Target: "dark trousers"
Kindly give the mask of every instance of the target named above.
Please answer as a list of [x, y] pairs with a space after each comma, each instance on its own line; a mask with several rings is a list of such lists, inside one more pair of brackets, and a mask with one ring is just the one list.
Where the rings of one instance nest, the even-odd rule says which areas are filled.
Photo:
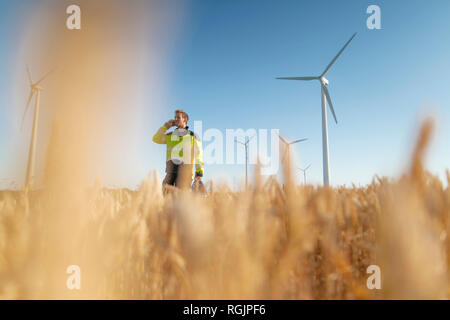
[[192, 172], [193, 166], [189, 164], [176, 164], [169, 160], [166, 163], [166, 175], [163, 181], [163, 186], [168, 185], [175, 186], [181, 188], [190, 188], [192, 180]]

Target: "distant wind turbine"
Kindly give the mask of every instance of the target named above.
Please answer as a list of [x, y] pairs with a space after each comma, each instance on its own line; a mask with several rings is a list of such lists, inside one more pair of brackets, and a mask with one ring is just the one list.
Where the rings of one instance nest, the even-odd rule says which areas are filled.
[[311, 166], [311, 164], [309, 164], [306, 168], [302, 169], [303, 168], [298, 167], [299, 170], [303, 172], [304, 178], [304, 183], [306, 186], [306, 172]]
[[275, 79], [286, 80], [302, 80], [306, 81], [313, 80], [319, 80], [321, 84], [322, 117], [322, 126], [323, 148], [323, 177], [324, 185], [328, 186], [330, 173], [329, 162], [328, 132], [327, 124], [327, 120], [326, 105], [327, 101], [335, 121], [337, 124], [337, 119], [331, 100], [327, 87], [329, 81], [325, 78], [325, 74], [329, 71], [331, 67], [356, 35], [358, 33], [354, 33], [352, 36], [338, 53], [328, 65], [320, 76], [300, 77], [280, 77]]
[[245, 184], [245, 186], [246, 190], [248, 186], [248, 145], [250, 141], [254, 136], [254, 135], [251, 137], [246, 139], [248, 140], [245, 143], [241, 142], [236, 139], [234, 140], [237, 142], [245, 146], [246, 164]]
[[278, 134], [279, 137], [282, 142], [286, 145], [286, 149], [283, 155], [282, 159], [285, 160], [283, 159], [287, 156], [288, 161], [290, 161], [290, 146], [297, 143], [308, 140], [305, 138], [297, 140], [290, 142], [289, 142], [284, 138], [280, 135]]
[[23, 116], [21, 126], [21, 130], [23, 127], [24, 119], [33, 97], [36, 93], [36, 96], [34, 110], [33, 124], [30, 143], [29, 150], [25, 183], [25, 187], [31, 186], [33, 182], [34, 176], [35, 157], [36, 141], [37, 130], [39, 110], [40, 92], [44, 89], [39, 85], [53, 70], [49, 72], [42, 77], [37, 82], [33, 83], [31, 73], [27, 65], [27, 72], [31, 91], [30, 92], [26, 106]]

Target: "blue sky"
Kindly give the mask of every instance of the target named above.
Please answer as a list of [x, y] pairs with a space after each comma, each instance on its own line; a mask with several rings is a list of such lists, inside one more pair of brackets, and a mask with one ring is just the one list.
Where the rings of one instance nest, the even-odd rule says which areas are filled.
[[0, 71], [1, 69], [0, 78], [0, 188], [9, 187], [11, 182], [16, 181], [18, 177], [15, 172], [10, 172], [10, 166], [13, 161], [12, 157], [13, 155], [12, 151], [15, 147], [12, 143], [14, 133], [11, 121], [11, 104], [13, 100], [13, 94], [10, 83], [15, 61], [15, 54], [20, 43], [20, 36], [23, 29], [21, 24], [18, 24], [16, 19], [18, 15], [23, 9], [23, 5], [17, 2], [13, 5], [11, 1], [0, 0]]
[[[168, 62], [167, 96], [157, 114], [146, 113], [148, 144], [142, 147], [140, 174], [156, 169], [162, 176], [164, 172], [164, 148], [151, 142], [152, 133], [173, 114], [174, 108], [182, 108], [188, 112], [192, 120], [203, 120], [203, 129], [216, 128], [225, 133], [225, 129], [278, 128], [281, 133], [292, 140], [307, 137], [308, 141], [296, 145], [293, 150], [298, 166], [312, 165], [307, 175], [310, 182], [318, 183], [322, 182], [322, 153], [320, 87], [318, 81], [304, 82], [274, 80], [279, 76], [300, 76], [319, 75], [338, 51], [354, 32], [359, 33], [328, 73], [329, 89], [339, 123], [334, 124], [329, 113], [329, 131], [331, 184], [367, 184], [375, 174], [396, 176], [406, 168], [417, 132], [419, 121], [424, 114], [435, 114], [438, 121], [435, 138], [427, 160], [427, 168], [443, 178], [450, 156], [448, 145], [450, 138], [450, 92], [447, 79], [450, 69], [450, 22], [448, 15], [450, 4], [447, 0], [428, 2], [419, 0], [389, 1], [328, 1], [208, 0], [191, 0], [184, 6], [185, 18], [171, 49]], [[1, 2], [0, 23], [1, 46], [0, 70], [5, 70], [0, 76], [0, 179], [15, 179], [8, 171], [11, 131], [6, 106], [11, 99], [11, 93], [4, 90], [20, 34], [20, 26], [14, 23], [14, 14], [18, 15], [28, 1]], [[224, 180], [234, 185], [243, 179], [245, 171], [244, 165], [206, 165], [206, 179]], [[381, 7], [381, 30], [370, 30], [366, 28], [367, 8], [371, 3]], [[139, 182], [122, 180], [120, 184], [133, 186]]]

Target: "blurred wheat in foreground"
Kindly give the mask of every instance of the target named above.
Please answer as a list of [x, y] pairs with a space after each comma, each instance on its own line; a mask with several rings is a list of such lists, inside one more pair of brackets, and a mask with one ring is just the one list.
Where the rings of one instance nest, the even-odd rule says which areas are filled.
[[[111, 190], [95, 187], [89, 190], [76, 190], [68, 185], [31, 192], [1, 191], [0, 196], [0, 298], [5, 299], [185, 299], [395, 299], [428, 298], [449, 299], [449, 233], [450, 191], [435, 177], [423, 170], [422, 159], [432, 131], [432, 124], [429, 120], [423, 125], [409, 169], [398, 181], [376, 177], [369, 186], [358, 188], [315, 188], [311, 186], [295, 186], [288, 180], [282, 187], [275, 180], [262, 184], [258, 176], [252, 191], [233, 192], [226, 187], [215, 188], [205, 198], [182, 190], [164, 197], [161, 192], [161, 184], [156, 174], [149, 175], [136, 192], [125, 189]], [[73, 264], [81, 267], [81, 290], [67, 290], [66, 285], [66, 267]], [[382, 289], [370, 291], [365, 284], [369, 275], [365, 271], [369, 265], [379, 265], [381, 269]], [[450, 185], [450, 176], [447, 171], [447, 185]]]

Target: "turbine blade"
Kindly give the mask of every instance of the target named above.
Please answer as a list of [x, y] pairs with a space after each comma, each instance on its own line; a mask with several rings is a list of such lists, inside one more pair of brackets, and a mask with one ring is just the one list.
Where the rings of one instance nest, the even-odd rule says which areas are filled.
[[278, 134], [279, 137], [282, 141], [283, 142], [286, 144], [288, 144], [288, 143], [282, 136]]
[[21, 130], [22, 130], [25, 117], [26, 114], [29, 107], [31, 101], [34, 94], [34, 91], [32, 90], [29, 95], [25, 110], [22, 118], [21, 126]]
[[322, 87], [326, 96], [327, 101], [333, 116], [336, 123], [337, 125], [337, 120], [333, 106], [331, 100], [328, 90], [326, 87], [327, 86], [322, 85]]
[[27, 73], [30, 85], [32, 85], [32, 78], [30, 70], [28, 64], [26, 68], [27, 69]]
[[306, 138], [302, 139], [296, 140], [290, 143], [290, 144], [294, 144], [300, 142], [308, 140], [309, 139]]
[[37, 85], [40, 83], [48, 76], [53, 72], [56, 70], [54, 69], [53, 69], [47, 73], [40, 79], [34, 84]]
[[309, 164], [304, 170], [306, 171], [307, 170], [311, 167], [311, 164]]
[[358, 33], [354, 33], [350, 39], [347, 42], [344, 46], [338, 53], [326, 68], [324, 72], [323, 72], [321, 76], [324, 76], [329, 70], [334, 63], [345, 49], [353, 39], [356, 35]]
[[275, 79], [282, 80], [315, 80], [320, 78], [318, 77], [279, 77]]

